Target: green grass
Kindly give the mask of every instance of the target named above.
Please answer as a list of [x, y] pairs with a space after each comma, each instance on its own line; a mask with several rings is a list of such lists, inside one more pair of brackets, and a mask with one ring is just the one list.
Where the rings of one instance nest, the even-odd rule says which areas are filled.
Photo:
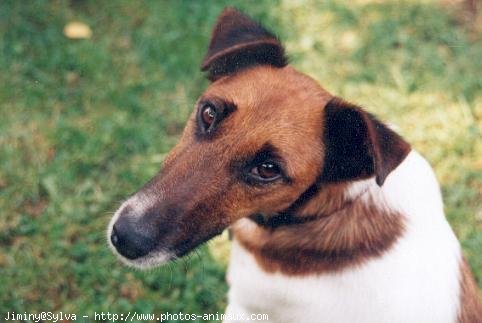
[[[213, 22], [227, 2], [187, 1], [118, 2], [104, 1], [0, 1], [0, 316], [9, 311], [25, 312], [58, 311], [92, 315], [94, 311], [127, 312], [173, 312], [198, 313], [223, 311], [226, 301], [224, 242], [212, 243], [189, 258], [172, 265], [146, 272], [134, 271], [121, 266], [106, 246], [104, 230], [109, 219], [121, 200], [134, 191], [158, 171], [164, 156], [175, 143], [197, 97], [208, 84], [199, 70]], [[383, 119], [398, 125], [400, 131], [432, 164], [442, 185], [447, 215], [460, 240], [480, 284], [482, 277], [482, 43], [480, 33], [458, 22], [458, 9], [440, 7], [437, 1], [286, 1], [241, 1], [238, 6], [276, 31], [285, 42], [293, 65], [317, 79], [327, 89], [376, 113]], [[88, 40], [69, 40], [62, 33], [64, 25], [71, 20], [79, 20], [91, 26], [94, 36]]]

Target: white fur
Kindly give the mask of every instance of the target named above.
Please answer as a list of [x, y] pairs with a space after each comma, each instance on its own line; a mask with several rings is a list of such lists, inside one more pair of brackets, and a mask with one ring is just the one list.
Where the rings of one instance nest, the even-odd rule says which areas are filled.
[[347, 194], [355, 194], [367, 188], [371, 197], [388, 207], [402, 212], [407, 218], [406, 231], [393, 247], [381, 257], [369, 261], [361, 266], [334, 273], [295, 277], [266, 273], [259, 267], [251, 254], [234, 241], [228, 275], [230, 286], [227, 314], [244, 313], [268, 313], [271, 322], [362, 323], [456, 323], [459, 300], [459, 263], [461, 259], [460, 246], [444, 215], [440, 190], [430, 165], [417, 153], [412, 151], [397, 169], [390, 174], [380, 190], [373, 180], [359, 182]]

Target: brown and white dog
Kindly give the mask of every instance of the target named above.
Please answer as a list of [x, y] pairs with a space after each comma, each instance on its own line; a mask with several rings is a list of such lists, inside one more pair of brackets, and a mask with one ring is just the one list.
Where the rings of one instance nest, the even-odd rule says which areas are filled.
[[139, 267], [151, 267], [184, 255], [230, 226], [234, 236], [228, 279], [230, 286], [227, 315], [269, 314], [271, 322], [368, 322], [403, 323], [482, 322], [477, 286], [461, 251], [459, 243], [445, 218], [439, 185], [429, 164], [398, 135], [369, 113], [330, 94], [313, 80], [287, 65], [283, 47], [274, 35], [235, 9], [226, 9], [218, 19], [202, 68], [212, 82], [198, 101], [179, 143], [168, 156], [161, 171], [139, 191], [125, 201], [109, 223], [108, 234], [112, 247], [125, 263]]

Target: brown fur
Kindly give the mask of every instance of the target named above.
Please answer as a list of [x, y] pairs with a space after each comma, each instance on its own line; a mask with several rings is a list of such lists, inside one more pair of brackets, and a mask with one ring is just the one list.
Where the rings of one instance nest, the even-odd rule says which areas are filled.
[[382, 186], [386, 178], [404, 159], [410, 151], [410, 145], [397, 134], [373, 116], [362, 109], [339, 98], [334, 98], [325, 106], [324, 115], [324, 142], [326, 149], [323, 168], [322, 179], [327, 182], [352, 180], [376, 175], [376, 181], [378, 185]]
[[[376, 192], [360, 191], [358, 196], [346, 197], [346, 189], [355, 180], [374, 177], [378, 185], [382, 185], [389, 174], [403, 161], [411, 148], [407, 143], [377, 119], [357, 107], [335, 98], [310, 78], [285, 65], [284, 49], [276, 37], [237, 10], [228, 9], [220, 16], [202, 67], [213, 82], [200, 98], [179, 142], [166, 159], [162, 171], [138, 192], [138, 197], [148, 196], [156, 202], [144, 213], [131, 218], [135, 230], [145, 228], [154, 247], [147, 251], [160, 250], [182, 256], [234, 223], [234, 234], [244, 247], [254, 254], [259, 265], [267, 271], [295, 275], [338, 271], [361, 264], [370, 259], [378, 257], [391, 248], [404, 231], [404, 217], [371, 198]], [[283, 179], [261, 184], [248, 183], [242, 176], [249, 176], [248, 161], [259, 155], [264, 146], [274, 150], [283, 171]], [[481, 315], [477, 311], [477, 288], [465, 261], [462, 265], [462, 307], [459, 323], [480, 321]], [[290, 216], [310, 221], [275, 227], [264, 226], [249, 222], [249, 229], [236, 220], [258, 214], [269, 217], [288, 212]], [[212, 130], [200, 128], [199, 116], [206, 102], [214, 106], [229, 105], [230, 113], [223, 116]]]
[[[169, 222], [177, 234], [163, 234], [160, 244], [174, 246], [178, 255], [182, 255], [237, 220], [255, 213], [271, 214], [286, 209], [316, 180], [323, 162], [322, 126], [323, 108], [332, 97], [313, 80], [290, 67], [278, 68], [267, 66], [256, 66], [239, 72], [235, 76], [221, 78], [210, 86], [198, 101], [226, 101], [235, 105], [237, 109], [221, 121], [212, 137], [200, 138], [197, 134], [196, 110], [192, 115], [179, 142], [166, 159], [162, 171], [142, 189], [142, 193], [169, 197], [168, 201], [160, 199], [152, 213], [160, 214], [160, 221]], [[250, 186], [236, 178], [237, 165], [254, 155], [267, 144], [274, 146], [283, 160], [286, 175], [292, 179], [291, 183], [278, 182], [263, 186]], [[166, 218], [174, 212], [178, 215]]]
[[469, 266], [465, 258], [460, 262], [460, 282], [461, 286], [460, 305], [461, 307], [459, 311], [458, 318], [458, 323], [478, 323], [482, 322], [482, 308], [479, 297], [477, 284], [473, 276]]
[[208, 50], [201, 66], [201, 69], [208, 72], [208, 78], [212, 81], [217, 80], [219, 77], [234, 73], [249, 66], [258, 65], [269, 65], [277, 67], [283, 67], [287, 65], [287, 60], [284, 54], [284, 48], [276, 37], [262, 26], [233, 8], [227, 8], [220, 15], [213, 31]]
[[[380, 186], [386, 177], [403, 159], [409, 151], [409, 146], [380, 122], [359, 108], [334, 98], [312, 79], [284, 65], [284, 49], [276, 38], [262, 27], [234, 9], [227, 9], [220, 17], [214, 31], [203, 66], [213, 82], [199, 100], [180, 141], [167, 158], [162, 171], [144, 190], [157, 190], [170, 201], [161, 201], [152, 213], [161, 214], [161, 220], [176, 228], [176, 234], [163, 234], [160, 245], [174, 246], [177, 255], [182, 255], [208, 239], [239, 219], [256, 214], [271, 215], [288, 210], [299, 218], [330, 214], [307, 224], [271, 231], [259, 227], [254, 237], [237, 232], [237, 236], [254, 252], [274, 263], [270, 268], [293, 274], [340, 269], [380, 254], [392, 245], [403, 230], [403, 221], [401, 217], [371, 204], [344, 200], [343, 193], [349, 180], [375, 176]], [[274, 148], [282, 160], [284, 172], [290, 179], [289, 183], [279, 181], [268, 185], [250, 186], [235, 177], [244, 160], [251, 158], [266, 145]], [[207, 136], [199, 135], [198, 112], [204, 102], [229, 102], [234, 110], [217, 125], [215, 131]], [[349, 156], [343, 168], [337, 166], [347, 151], [360, 158], [360, 163]], [[304, 193], [314, 186], [315, 198], [306, 203]], [[275, 49], [276, 55], [262, 45], [267, 43]], [[333, 118], [340, 122], [333, 127], [328, 118]], [[351, 164], [361, 164], [361, 169], [354, 167], [346, 173]], [[299, 247], [305, 250], [299, 256], [295, 256]], [[348, 112], [348, 124], [343, 123]], [[357, 122], [354, 127], [349, 120]]]
[[280, 227], [275, 230], [258, 226], [254, 230], [251, 226], [247, 228], [241, 224], [234, 225], [234, 235], [246, 249], [253, 253], [259, 265], [268, 272], [274, 272], [278, 271], [290, 275], [299, 275], [341, 270], [352, 266], [359, 265], [373, 257], [380, 256], [384, 251], [388, 250], [403, 232], [404, 226], [404, 220], [402, 216], [393, 211], [384, 210], [383, 206], [375, 205], [370, 199], [367, 191], [363, 191], [350, 200], [342, 197], [347, 184], [333, 184], [324, 189], [301, 210], [300, 214], [316, 214], [319, 219], [304, 224]]
[[[179, 142], [168, 156], [160, 173], [141, 189], [139, 195], [158, 196], [158, 200], [145, 215], [136, 219], [137, 227], [153, 228], [162, 226], [162, 232], [151, 232], [151, 239], [158, 241], [156, 249], [169, 248], [179, 257], [220, 232], [238, 219], [257, 214], [271, 215], [296, 208], [296, 216], [311, 216], [298, 210], [300, 198], [314, 186], [320, 199], [331, 189], [331, 194], [315, 206], [311, 203], [312, 214], [319, 214], [332, 203], [337, 204], [342, 191], [336, 188], [338, 184], [354, 179], [375, 176], [380, 185], [388, 174], [401, 162], [408, 150], [408, 145], [391, 145], [403, 140], [361, 109], [336, 99], [309, 77], [284, 64], [283, 47], [272, 34], [236, 10], [228, 8], [218, 20], [203, 67], [214, 81], [200, 98]], [[388, 233], [395, 234], [401, 230], [391, 214], [383, 214], [382, 210], [355, 204], [322, 221], [325, 228], [336, 228], [343, 222], [347, 235], [339, 246], [335, 240], [331, 250], [324, 239], [318, 250], [329, 255], [338, 268], [349, 259], [358, 258], [353, 253], [357, 250], [365, 255], [379, 253], [381, 242], [371, 237], [370, 228], [361, 226], [366, 237], [372, 239], [364, 246], [354, 246], [348, 233], [357, 234], [355, 224], [359, 223], [374, 226], [373, 220], [388, 221]], [[267, 184], [252, 185], [245, 180], [248, 161], [260, 153], [264, 147], [272, 147], [283, 170], [283, 179]], [[200, 126], [199, 115], [206, 103], [216, 106], [228, 104], [231, 112], [223, 117], [209, 133]], [[376, 213], [379, 217], [356, 217], [354, 221], [347, 211]], [[261, 45], [266, 42], [272, 45], [276, 53]], [[342, 157], [348, 160], [342, 168], [337, 166]], [[390, 245], [394, 235], [390, 235], [385, 245]], [[350, 152], [352, 157], [357, 159], [346, 158], [345, 152]], [[380, 237], [385, 237], [385, 231], [379, 230]], [[353, 164], [361, 164], [361, 168], [349, 166]], [[338, 121], [332, 128], [331, 119]], [[301, 209], [307, 206], [303, 201]]]

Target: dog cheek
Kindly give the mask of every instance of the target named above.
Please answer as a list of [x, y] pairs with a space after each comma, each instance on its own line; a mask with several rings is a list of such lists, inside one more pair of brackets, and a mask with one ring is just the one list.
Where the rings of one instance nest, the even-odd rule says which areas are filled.
[[246, 211], [244, 216], [249, 216], [255, 213], [270, 214], [276, 213], [284, 210], [288, 208], [298, 197], [301, 193], [303, 189], [297, 189], [294, 187], [290, 187], [282, 186], [270, 191], [263, 194], [253, 194], [243, 202], [245, 202], [244, 208]]

